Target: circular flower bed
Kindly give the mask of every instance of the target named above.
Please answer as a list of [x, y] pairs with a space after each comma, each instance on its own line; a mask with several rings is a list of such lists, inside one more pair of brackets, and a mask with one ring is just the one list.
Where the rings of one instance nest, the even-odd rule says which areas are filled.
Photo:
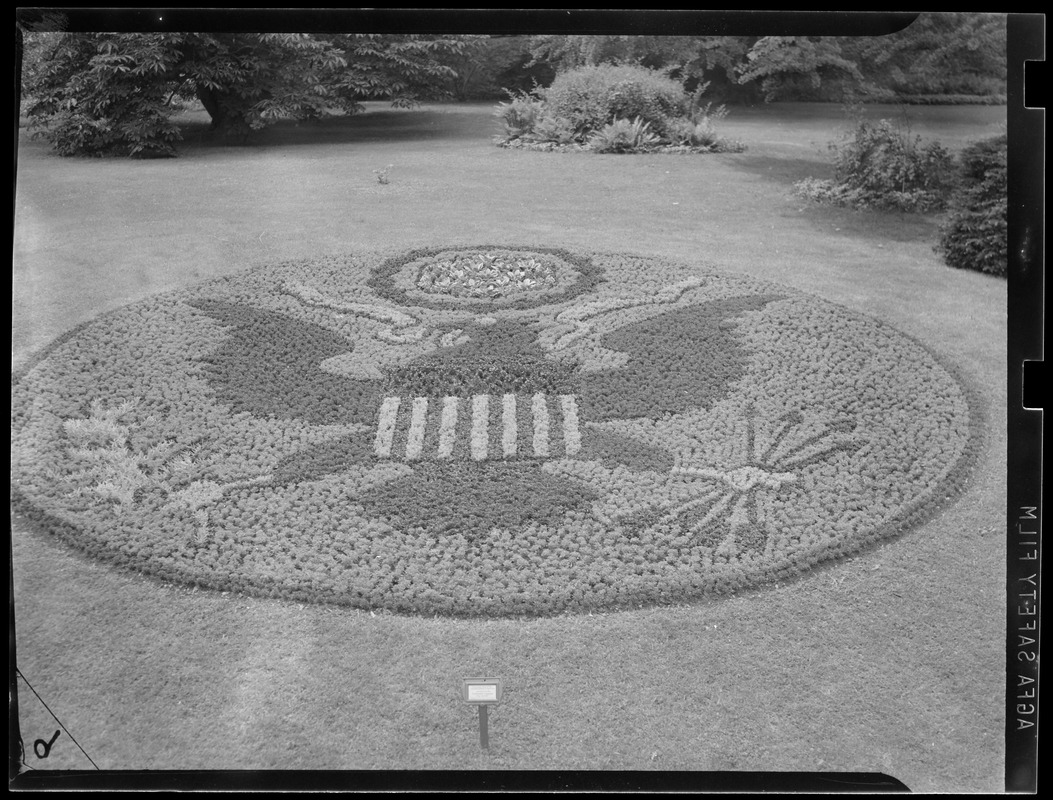
[[791, 576], [914, 526], [960, 488], [976, 447], [976, 405], [953, 373], [922, 345], [871, 319], [786, 288], [637, 256], [508, 247], [449, 247], [385, 258], [375, 254], [278, 265], [151, 299], [103, 316], [63, 337], [14, 378], [12, 392], [13, 485], [17, 504], [66, 540], [96, 556], [171, 580], [248, 593], [406, 612], [476, 615], [532, 615], [692, 600]]

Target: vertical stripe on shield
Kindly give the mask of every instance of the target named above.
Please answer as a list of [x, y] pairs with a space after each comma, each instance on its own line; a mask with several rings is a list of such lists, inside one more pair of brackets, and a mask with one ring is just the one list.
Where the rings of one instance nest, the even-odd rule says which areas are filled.
[[471, 452], [472, 458], [476, 460], [486, 460], [488, 452], [489, 395], [473, 395], [472, 400]]
[[413, 400], [411, 420], [406, 446], [406, 460], [414, 460], [420, 458], [423, 447], [427, 419], [428, 397], [418, 397]]
[[517, 430], [516, 407], [516, 398], [514, 394], [505, 393], [502, 398], [502, 452], [505, 457], [515, 457], [517, 449]]
[[437, 454], [439, 458], [448, 459], [452, 457], [455, 441], [456, 428], [458, 413], [459, 398], [452, 396], [448, 396], [443, 399], [443, 407], [441, 416]]
[[533, 394], [532, 403], [533, 431], [533, 452], [536, 457], [547, 457], [549, 453], [549, 415], [545, 395], [541, 393]]
[[400, 397], [385, 397], [380, 409], [374, 447], [376, 455], [382, 458], [387, 458], [390, 454], [394, 435], [396, 418], [400, 403]]
[[578, 414], [576, 402], [573, 395], [561, 395], [559, 399], [563, 418], [563, 436], [566, 455], [570, 456], [580, 451], [581, 443], [578, 425]]

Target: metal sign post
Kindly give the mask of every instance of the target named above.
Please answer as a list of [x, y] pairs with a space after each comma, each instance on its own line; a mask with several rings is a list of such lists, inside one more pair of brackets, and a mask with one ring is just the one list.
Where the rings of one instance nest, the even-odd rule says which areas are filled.
[[488, 749], [488, 717], [487, 706], [484, 704], [479, 704], [479, 714], [480, 744], [483, 749]]
[[463, 678], [463, 699], [470, 704], [477, 705], [479, 709], [480, 744], [483, 749], [488, 749], [489, 740], [488, 733], [488, 706], [495, 705], [500, 702], [502, 682], [500, 678], [482, 678]]

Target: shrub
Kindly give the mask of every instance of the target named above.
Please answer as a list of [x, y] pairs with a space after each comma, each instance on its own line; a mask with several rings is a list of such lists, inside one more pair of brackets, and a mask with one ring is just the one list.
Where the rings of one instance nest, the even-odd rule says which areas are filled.
[[815, 200], [860, 208], [929, 212], [944, 209], [955, 182], [954, 157], [936, 141], [923, 144], [920, 136], [911, 137], [910, 132], [885, 119], [875, 124], [859, 121], [851, 138], [844, 142], [831, 144], [830, 149], [835, 151], [835, 181], [805, 180], [794, 186], [797, 193]]
[[920, 136], [911, 137], [909, 132], [887, 120], [880, 120], [876, 126], [862, 120], [858, 125], [853, 139], [841, 146], [833, 145], [837, 153], [836, 182], [855, 191], [860, 203], [873, 207], [906, 210], [931, 211], [945, 207], [954, 178], [954, 164], [952, 155], [936, 141], [922, 145]]
[[718, 135], [714, 124], [728, 115], [726, 106], [700, 105], [700, 99], [708, 84], [703, 84], [689, 97], [678, 82], [656, 71], [637, 66], [605, 64], [573, 70], [559, 76], [550, 87], [510, 96], [511, 102], [500, 104], [495, 112], [504, 124], [504, 135], [494, 140], [500, 145], [537, 149], [580, 149], [583, 145], [600, 152], [629, 152], [639, 149], [662, 149], [667, 152], [742, 152], [746, 146]]
[[1003, 277], [1007, 276], [1007, 138], [1005, 134], [976, 142], [963, 150], [960, 156], [962, 182], [952, 200], [950, 217], [941, 228], [940, 240], [936, 249], [951, 267], [974, 270]]
[[621, 119], [616, 119], [592, 135], [589, 140], [592, 150], [598, 153], [620, 153], [633, 152], [659, 143], [659, 137], [649, 130], [649, 123], [643, 121], [639, 116], [632, 121]]
[[528, 134], [528, 138], [541, 142], [553, 142], [561, 145], [574, 143], [577, 139], [576, 131], [569, 121], [561, 117], [545, 116], [537, 120], [532, 131]]
[[673, 120], [667, 125], [667, 137], [673, 144], [715, 148], [721, 143], [722, 139], [716, 133], [715, 122], [726, 117], [728, 113], [727, 108], [721, 105], [715, 109], [711, 109], [712, 103], [708, 104], [703, 108], [698, 106], [696, 97], [696, 102], [685, 117]]
[[584, 67], [559, 74], [549, 87], [537, 91], [538, 95], [545, 103], [546, 115], [566, 120], [574, 129], [579, 140], [583, 140], [617, 118], [626, 119], [640, 118], [662, 134], [669, 119], [685, 115], [687, 98], [681, 84], [659, 72], [638, 66], [602, 64]]
[[532, 132], [543, 107], [541, 101], [527, 93], [512, 94], [509, 102], [499, 103], [494, 113], [504, 125], [506, 140], [520, 137]]

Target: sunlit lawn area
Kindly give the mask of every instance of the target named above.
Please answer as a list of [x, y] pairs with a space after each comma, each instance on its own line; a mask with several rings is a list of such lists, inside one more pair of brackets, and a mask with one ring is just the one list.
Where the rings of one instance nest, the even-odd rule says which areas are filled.
[[[525, 620], [423, 618], [190, 590], [97, 564], [14, 516], [12, 544], [18, 667], [92, 760], [103, 769], [675, 770], [876, 771], [895, 777], [915, 791], [982, 792], [1003, 790], [1006, 281], [947, 268], [933, 251], [939, 218], [822, 208], [792, 195], [793, 181], [833, 174], [827, 144], [850, 124], [836, 105], [788, 104], [732, 109], [720, 131], [748, 145], [744, 153], [698, 156], [528, 152], [495, 147], [491, 105], [436, 105], [403, 112], [373, 103], [362, 116], [267, 129], [248, 147], [210, 143], [203, 112], [188, 113], [180, 158], [148, 161], [60, 158], [22, 134], [18, 151], [13, 278], [12, 362], [16, 370], [56, 337], [99, 314], [150, 296], [273, 262], [347, 252], [474, 244], [526, 245], [659, 256], [782, 284], [870, 316], [917, 340], [957, 369], [979, 396], [985, 420], [981, 453], [966, 491], [932, 519], [899, 538], [793, 581], [707, 603]], [[882, 107], [868, 108], [871, 118], [909, 114], [911, 130], [954, 149], [1002, 130], [1004, 107]], [[504, 700], [490, 715], [490, 750], [479, 749], [476, 712], [460, 699], [462, 676], [501, 675]], [[20, 685], [19, 718], [23, 740], [48, 739], [57, 725], [33, 694]], [[33, 769], [81, 769], [92, 765], [64, 735], [45, 761], [25, 753]]]

